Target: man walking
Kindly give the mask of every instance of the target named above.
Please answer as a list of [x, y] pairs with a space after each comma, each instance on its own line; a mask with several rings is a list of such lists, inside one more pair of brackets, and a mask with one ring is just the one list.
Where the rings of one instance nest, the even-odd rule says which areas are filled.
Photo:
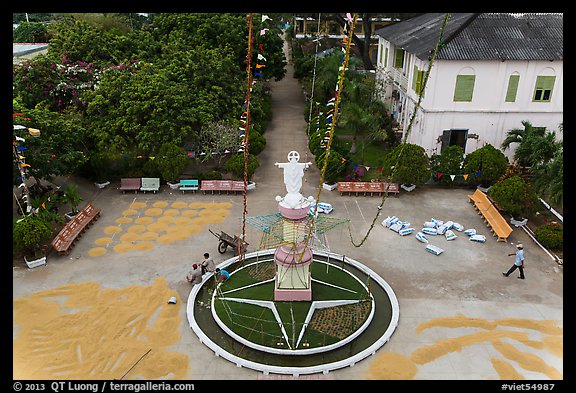
[[508, 277], [514, 270], [519, 269], [519, 273], [520, 275], [516, 278], [521, 279], [525, 279], [524, 272], [524, 254], [523, 245], [521, 244], [517, 244], [517, 249], [516, 253], [512, 253], [507, 255], [510, 256], [514, 256], [515, 254], [515, 261], [513, 265], [511, 267], [506, 273], [501, 273], [506, 277]]

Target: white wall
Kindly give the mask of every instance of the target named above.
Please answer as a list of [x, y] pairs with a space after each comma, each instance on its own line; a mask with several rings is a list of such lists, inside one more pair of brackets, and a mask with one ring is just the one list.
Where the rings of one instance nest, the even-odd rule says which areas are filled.
[[[407, 141], [422, 146], [429, 154], [440, 153], [441, 142], [437, 140], [444, 130], [453, 128], [468, 129], [470, 133], [478, 135], [478, 139], [467, 139], [465, 155], [488, 143], [499, 148], [508, 131], [515, 128], [522, 128], [522, 121], [527, 120], [534, 126], [544, 126], [550, 131], [555, 131], [558, 139], [563, 139], [563, 135], [559, 131], [559, 126], [563, 121], [563, 61], [460, 61], [436, 60], [431, 71], [419, 112], [414, 122]], [[403, 113], [407, 117], [411, 116], [418, 97], [412, 89], [413, 68], [415, 64], [422, 71], [428, 69], [428, 63], [406, 53], [408, 80], [407, 94], [409, 99]], [[472, 102], [453, 102], [457, 74], [476, 75]], [[532, 102], [537, 75], [556, 76], [551, 102]], [[509, 78], [513, 73], [520, 76], [515, 102], [505, 102]], [[379, 51], [388, 47], [388, 70], [393, 64], [395, 47], [380, 37], [379, 42]], [[382, 75], [383, 62], [378, 61], [378, 75]], [[510, 159], [514, 151], [509, 149], [504, 152]], [[388, 95], [392, 89], [387, 89]]]

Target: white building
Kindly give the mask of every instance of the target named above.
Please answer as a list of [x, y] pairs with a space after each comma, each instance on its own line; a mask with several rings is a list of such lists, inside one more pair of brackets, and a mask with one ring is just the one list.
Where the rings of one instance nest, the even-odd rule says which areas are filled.
[[[408, 127], [435, 48], [441, 33], [446, 14], [428, 13], [377, 30], [374, 35], [379, 37], [376, 77], [385, 85], [383, 100], [400, 126], [397, 130], [407, 142], [423, 146], [429, 155], [440, 152], [449, 145], [461, 145], [467, 154], [489, 143], [499, 149], [509, 130], [523, 127], [521, 122], [526, 120], [536, 127], [546, 127], [548, 131], [555, 131], [558, 139], [563, 139], [559, 127], [563, 120], [563, 14], [454, 13], [450, 15], [444, 30], [442, 45], [433, 63], [421, 102], [410, 131]], [[504, 153], [511, 159], [513, 151], [507, 149]]]

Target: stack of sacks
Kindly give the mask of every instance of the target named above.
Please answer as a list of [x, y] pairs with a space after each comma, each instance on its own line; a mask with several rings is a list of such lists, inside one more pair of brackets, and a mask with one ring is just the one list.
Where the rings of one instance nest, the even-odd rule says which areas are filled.
[[389, 227], [397, 221], [398, 221], [398, 217], [396, 216], [388, 216], [382, 223], [382, 225], [389, 228]]
[[401, 235], [401, 236], [405, 236], [411, 234], [414, 230], [414, 228], [411, 228], [411, 223], [407, 221], [401, 221], [395, 216], [391, 216], [393, 217], [388, 217], [381, 223], [387, 227], [391, 230]]

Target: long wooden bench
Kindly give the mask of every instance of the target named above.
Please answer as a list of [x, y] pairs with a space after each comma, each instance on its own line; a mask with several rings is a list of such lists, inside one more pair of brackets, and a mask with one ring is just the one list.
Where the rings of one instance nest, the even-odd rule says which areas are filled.
[[483, 218], [486, 224], [490, 229], [493, 236], [497, 237], [497, 241], [503, 241], [507, 242], [507, 238], [511, 234], [513, 230], [508, 223], [502, 216], [496, 207], [485, 193], [478, 189], [471, 195], [469, 195], [469, 202], [471, 202], [477, 211]]
[[121, 178], [121, 184], [119, 189], [124, 193], [127, 191], [133, 191], [136, 193], [140, 190], [141, 186], [141, 178]]
[[347, 194], [350, 195], [354, 193], [357, 197], [359, 194], [374, 196], [375, 194], [381, 197], [383, 193], [393, 194], [397, 196], [399, 193], [399, 183], [377, 182], [338, 182], [337, 188], [341, 195]]
[[93, 207], [92, 202], [90, 202], [80, 211], [64, 226], [51, 243], [52, 247], [61, 255], [68, 255], [75, 242], [79, 239], [89, 226], [90, 226], [100, 217], [101, 209], [97, 209]]
[[[213, 194], [216, 192], [221, 193], [225, 192], [226, 194], [231, 193], [243, 193], [244, 189], [244, 181], [228, 180], [202, 180], [201, 183], [200, 189], [205, 194], [209, 192]], [[255, 189], [255, 184], [252, 182], [247, 183], [247, 190]]]

